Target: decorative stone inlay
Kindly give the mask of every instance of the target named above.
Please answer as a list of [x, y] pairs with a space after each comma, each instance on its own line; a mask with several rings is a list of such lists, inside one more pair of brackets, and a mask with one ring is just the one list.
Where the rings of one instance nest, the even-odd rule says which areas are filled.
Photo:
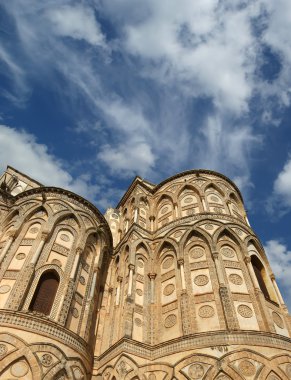
[[135, 318], [134, 323], [135, 321], [135, 323], [139, 328], [142, 324], [142, 320], [139, 318]]
[[80, 368], [78, 367], [77, 366], [74, 370], [74, 375], [76, 380], [82, 380], [84, 379], [84, 375]]
[[165, 206], [167, 207], [163, 207], [161, 210], [161, 214], [164, 214], [168, 212], [169, 208], [170, 207]]
[[79, 313], [77, 308], [73, 308], [72, 311], [72, 313], [73, 317], [78, 318], [79, 314]]
[[235, 231], [240, 237], [241, 235], [242, 237], [243, 233], [240, 229], [236, 228]]
[[165, 269], [169, 269], [173, 264], [173, 258], [171, 257], [169, 257], [165, 259], [162, 264], [162, 268]]
[[62, 266], [62, 265], [61, 261], [57, 259], [53, 259], [52, 262], [52, 264], [54, 264], [60, 267]]
[[211, 224], [206, 224], [205, 227], [206, 230], [213, 230], [214, 228], [215, 227]]
[[48, 354], [44, 354], [43, 356], [42, 354], [41, 363], [42, 365], [46, 367], [47, 367], [51, 366], [53, 362], [53, 358], [52, 355]]
[[26, 256], [26, 254], [24, 253], [19, 253], [16, 255], [16, 259], [19, 260], [23, 260]]
[[219, 207], [215, 207], [213, 208], [214, 212], [215, 212], [219, 214], [221, 214], [225, 211], [221, 208]]
[[205, 372], [203, 367], [202, 365], [198, 363], [194, 363], [189, 367], [188, 374], [189, 375], [191, 379], [196, 380], [202, 378]]
[[164, 288], [163, 293], [166, 297], [167, 296], [171, 295], [174, 291], [175, 290], [175, 286], [173, 284], [169, 284]]
[[142, 260], [138, 260], [137, 262], [137, 266], [140, 268], [144, 268], [144, 264]]
[[195, 213], [195, 209], [188, 209], [186, 212], [188, 216], [190, 215], [194, 215]]
[[33, 227], [29, 229], [29, 232], [32, 234], [36, 234], [39, 230], [39, 228], [35, 227]]
[[0, 294], [4, 294], [9, 292], [11, 288], [10, 285], [3, 285], [1, 286], [0, 287]]
[[156, 380], [156, 378], [155, 374], [151, 373], [148, 377], [148, 380]]
[[140, 289], [136, 289], [136, 294], [140, 296], [144, 295], [143, 294], [143, 291]]
[[201, 258], [204, 254], [205, 252], [203, 248], [201, 247], [196, 247], [192, 249], [191, 249], [189, 253], [189, 256], [193, 259], [197, 259]]
[[189, 203], [193, 202], [193, 198], [192, 197], [188, 197], [184, 199], [184, 203]]
[[0, 344], [0, 357], [4, 356], [6, 354], [8, 350], [6, 345], [4, 344]]
[[171, 314], [169, 315], [165, 318], [164, 325], [166, 328], [170, 328], [174, 326], [177, 322], [177, 316], [175, 314]]
[[65, 234], [61, 234], [60, 237], [61, 240], [65, 242], [66, 242], [70, 241], [70, 237], [69, 236]]
[[287, 376], [291, 379], [291, 364], [287, 364], [286, 368], [286, 372]]
[[255, 375], [256, 371], [256, 369], [253, 363], [252, 363], [248, 360], [244, 360], [239, 363], [238, 367], [241, 373], [245, 376], [251, 376]]
[[29, 369], [29, 368], [26, 362], [22, 361], [16, 362], [18, 363], [13, 364], [10, 370], [11, 374], [16, 377], [22, 377], [26, 375]]
[[229, 281], [234, 284], [237, 285], [242, 285], [243, 281], [242, 277], [240, 275], [236, 274], [232, 273], [234, 274], [230, 274], [229, 277]]
[[200, 286], [205, 286], [209, 281], [209, 277], [205, 275], [199, 275], [195, 277], [194, 280], [195, 285]]
[[208, 305], [207, 305], [200, 307], [200, 308], [198, 312], [199, 316], [202, 318], [210, 318], [214, 316], [215, 312], [213, 307]]
[[81, 275], [79, 280], [82, 285], [85, 285], [85, 278], [82, 276]]
[[175, 232], [174, 236], [175, 238], [179, 238], [182, 234], [182, 232], [180, 231], [176, 231], [178, 232]]
[[274, 312], [273, 311], [272, 315], [274, 323], [280, 328], [283, 329], [284, 327], [283, 319], [281, 317], [278, 313]]
[[232, 248], [228, 247], [223, 247], [221, 250], [221, 252], [225, 257], [232, 258], [235, 256], [235, 253]]
[[241, 305], [238, 306], [237, 310], [240, 315], [245, 318], [251, 318], [253, 316], [253, 312], [251, 308], [249, 306], [241, 304]]
[[214, 202], [219, 202], [219, 198], [216, 196], [212, 196], [211, 195], [210, 200]]

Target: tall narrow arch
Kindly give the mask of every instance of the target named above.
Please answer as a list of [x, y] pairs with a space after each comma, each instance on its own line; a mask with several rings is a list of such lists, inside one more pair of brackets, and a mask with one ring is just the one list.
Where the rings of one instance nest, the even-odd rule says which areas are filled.
[[259, 284], [260, 288], [264, 295], [266, 299], [270, 300], [271, 298], [266, 285], [265, 278], [266, 275], [264, 267], [260, 260], [259, 260], [257, 256], [253, 255], [251, 257], [251, 263], [253, 267], [255, 274]]
[[49, 315], [51, 311], [55, 298], [59, 284], [59, 278], [58, 274], [54, 271], [45, 271], [40, 278], [33, 297], [29, 307], [29, 311], [35, 311], [47, 315]]

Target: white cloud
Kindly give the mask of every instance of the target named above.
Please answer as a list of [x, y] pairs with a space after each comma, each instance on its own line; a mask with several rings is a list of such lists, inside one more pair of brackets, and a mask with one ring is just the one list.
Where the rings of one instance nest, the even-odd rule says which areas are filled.
[[290, 291], [291, 283], [291, 275], [290, 277], [291, 269], [291, 252], [284, 244], [277, 240], [271, 240], [266, 242], [265, 249], [269, 259], [272, 270], [273, 270], [283, 294], [284, 297], [289, 306], [289, 310], [291, 310], [291, 295]]
[[278, 202], [282, 205], [289, 207], [291, 207], [291, 158], [289, 158], [285, 164], [282, 170], [278, 175], [274, 183], [274, 188], [273, 195], [274, 197], [273, 202]]
[[65, 37], [70, 37], [76, 39], [84, 40], [93, 45], [105, 46], [105, 40], [104, 36], [101, 31], [100, 26], [96, 21], [93, 9], [80, 4], [72, 6], [66, 5], [63, 6], [61, 5], [53, 9], [48, 10], [46, 13], [47, 18], [51, 21], [53, 25], [52, 30], [58, 35]]
[[49, 152], [46, 145], [38, 143], [33, 135], [29, 134], [24, 131], [19, 131], [4, 125], [0, 125], [0, 167], [1, 171], [5, 170], [7, 165], [10, 165], [35, 179], [45, 185], [55, 186], [67, 189], [91, 199], [95, 196], [94, 192], [99, 189], [90, 186], [88, 182], [88, 178], [83, 177], [74, 179], [70, 173], [64, 167], [64, 163]]

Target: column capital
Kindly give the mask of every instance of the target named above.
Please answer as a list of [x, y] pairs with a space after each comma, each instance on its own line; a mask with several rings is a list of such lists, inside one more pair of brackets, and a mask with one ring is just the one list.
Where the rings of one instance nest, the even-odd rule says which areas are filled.
[[135, 265], [133, 264], [129, 264], [128, 266], [129, 270], [134, 270], [135, 269]]
[[149, 218], [150, 222], [152, 219], [154, 221], [155, 220], [155, 216], [153, 215], [149, 216]]
[[212, 255], [214, 258], [214, 259], [218, 259], [219, 257], [219, 252], [218, 251], [214, 251], [213, 250]]
[[177, 262], [179, 266], [184, 265], [184, 259], [183, 258], [179, 258], [177, 261]]
[[276, 280], [275, 276], [272, 272], [270, 275], [271, 280], [274, 281]]
[[13, 239], [15, 237], [16, 231], [17, 230], [12, 229], [14, 230], [7, 231], [6, 234], [8, 237]]
[[108, 291], [111, 295], [114, 289], [111, 285], [108, 289]]
[[46, 241], [49, 235], [48, 231], [43, 231], [41, 234], [41, 240]]
[[251, 258], [248, 256], [247, 255], [244, 259], [244, 260], [246, 264], [251, 263]]
[[148, 273], [148, 277], [152, 280], [154, 280], [156, 277], [156, 273]]
[[123, 279], [123, 277], [122, 276], [118, 276], [117, 279], [117, 281], [121, 283]]
[[79, 255], [82, 253], [83, 249], [81, 247], [77, 247], [76, 250], [76, 254]]

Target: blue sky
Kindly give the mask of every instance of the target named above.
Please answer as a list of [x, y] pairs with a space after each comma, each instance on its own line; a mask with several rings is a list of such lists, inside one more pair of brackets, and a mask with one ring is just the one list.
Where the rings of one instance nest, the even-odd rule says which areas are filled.
[[156, 183], [180, 171], [195, 168], [205, 168], [219, 171], [232, 179], [242, 190], [251, 224], [265, 246], [283, 293], [291, 309], [291, 296], [288, 291], [291, 284], [291, 132], [290, 128], [291, 112], [291, 4], [289, 0], [225, 1], [213, 0], [145, 1], [121, 0], [100, 1], [30, 0], [9, 0], [0, 6], [0, 124], [0, 166], [3, 171], [8, 163], [43, 183], [67, 188], [88, 198], [103, 211], [110, 205], [115, 205], [136, 174]]

